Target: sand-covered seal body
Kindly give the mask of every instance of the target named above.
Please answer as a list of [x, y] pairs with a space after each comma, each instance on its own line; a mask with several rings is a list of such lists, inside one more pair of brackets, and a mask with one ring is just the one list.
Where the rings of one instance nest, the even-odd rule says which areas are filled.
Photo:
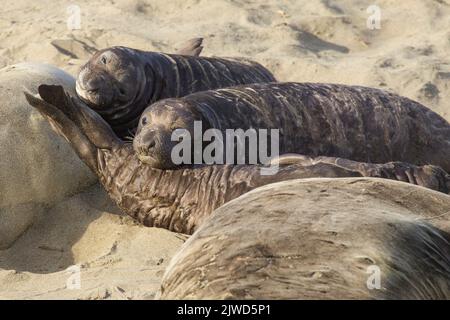
[[189, 234], [193, 232], [214, 209], [248, 191], [260, 186], [279, 181], [302, 178], [321, 177], [355, 177], [368, 176], [387, 178], [416, 184], [443, 192], [448, 193], [450, 185], [450, 176], [440, 168], [433, 166], [418, 167], [404, 163], [369, 164], [334, 158], [314, 158], [298, 156], [287, 156], [279, 161], [279, 171], [273, 175], [261, 175], [261, 166], [239, 165], [216, 165], [174, 170], [159, 170], [139, 161], [130, 143], [126, 143], [118, 138], [107, 123], [96, 113], [75, 97], [67, 96], [61, 87], [40, 85], [39, 90], [42, 100], [26, 93], [29, 103], [40, 111], [60, 134], [64, 136], [80, 157], [96, 174], [110, 196], [122, 210], [144, 225], [158, 227]]
[[[440, 166], [450, 173], [450, 124], [437, 114], [415, 101], [382, 90], [364, 87], [333, 84], [294, 83], [269, 83], [246, 85], [195, 93], [178, 99], [161, 100], [147, 108], [142, 115], [134, 142], [136, 151], [142, 158], [151, 157], [153, 166], [160, 168], [174, 168], [171, 158], [171, 151], [176, 143], [170, 140], [175, 128], [187, 129], [193, 138], [193, 121], [201, 121], [203, 130], [214, 128], [221, 129], [225, 136], [225, 129], [279, 129], [279, 153], [298, 153], [313, 156], [327, 156], [344, 158], [362, 162], [381, 163], [392, 161], [402, 161], [419, 165], [432, 164]], [[155, 144], [151, 149], [147, 145], [153, 140], [148, 137], [150, 130]]]
[[[147, 52], [124, 47], [112, 47], [97, 52], [80, 70], [76, 83], [77, 95], [106, 120], [120, 137], [130, 135], [136, 127], [142, 111], [150, 104], [158, 100], [171, 97], [181, 97], [194, 92], [237, 85], [264, 82], [272, 82], [276, 80], [269, 70], [257, 63], [246, 59], [230, 59], [206, 57], [200, 57], [195, 55], [169, 54], [154, 52]], [[182, 53], [196, 51], [182, 49]]]
[[375, 299], [385, 300], [450, 299], [450, 227], [447, 214], [450, 210], [450, 197], [422, 188], [384, 179], [362, 178], [323, 179], [292, 180], [264, 186], [246, 194], [218, 208], [182, 246], [169, 264], [163, 277], [159, 298], [176, 300], [203, 299], [219, 300], [248, 299], [264, 300], [277, 299]]

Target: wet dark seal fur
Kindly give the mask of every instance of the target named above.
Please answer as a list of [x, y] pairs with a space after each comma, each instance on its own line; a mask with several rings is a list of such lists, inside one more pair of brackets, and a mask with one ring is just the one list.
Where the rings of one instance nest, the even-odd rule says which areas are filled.
[[333, 84], [294, 83], [270, 83], [247, 85], [195, 93], [182, 98], [161, 100], [147, 108], [142, 115], [134, 142], [136, 151], [142, 160], [158, 168], [174, 168], [171, 158], [172, 147], [179, 142], [170, 140], [174, 128], [186, 128], [193, 138], [193, 121], [202, 121], [203, 130], [214, 128], [220, 129], [225, 136], [225, 129], [280, 129], [280, 153], [298, 153], [311, 156], [327, 156], [344, 158], [362, 162], [381, 163], [392, 161], [401, 161], [419, 165], [431, 164], [440, 166], [450, 173], [450, 124], [439, 115], [417, 102], [382, 90], [364, 87]]
[[245, 59], [202, 57], [197, 56], [202, 48], [200, 39], [194, 39], [186, 47], [180, 50], [181, 54], [168, 54], [156, 52], [147, 52], [124, 47], [112, 47], [99, 51], [81, 68], [76, 83], [76, 89], [79, 97], [106, 120], [121, 138], [131, 134], [136, 128], [140, 115], [147, 106], [160, 99], [172, 97], [181, 97], [194, 92], [243, 84], [276, 81], [271, 72], [258, 63]]
[[159, 170], [139, 161], [131, 145], [119, 139], [104, 120], [76, 97], [69, 97], [60, 86], [41, 85], [38, 91], [43, 100], [25, 92], [28, 102], [40, 112], [51, 123], [53, 128], [67, 140], [81, 158], [97, 176], [110, 196], [123, 211], [144, 225], [165, 228], [173, 231], [191, 234], [214, 209], [248, 191], [257, 187], [274, 182], [292, 179], [316, 177], [359, 177], [364, 176], [381, 177], [414, 183], [443, 192], [448, 193], [450, 185], [450, 177], [440, 168], [433, 166], [418, 167], [404, 163], [369, 164], [334, 158], [314, 158], [298, 156], [286, 156], [279, 159], [280, 168], [277, 174], [264, 176], [260, 174], [261, 167], [245, 165], [215, 165], [175, 170]]

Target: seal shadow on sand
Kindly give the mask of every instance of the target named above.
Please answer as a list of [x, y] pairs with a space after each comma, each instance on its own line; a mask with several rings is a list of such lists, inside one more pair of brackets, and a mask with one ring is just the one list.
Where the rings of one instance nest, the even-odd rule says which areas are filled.
[[121, 215], [120, 211], [110, 200], [108, 196], [98, 184], [83, 192], [67, 198], [47, 210], [10, 248], [0, 251], [0, 269], [44, 274], [62, 271], [77, 263], [73, 248], [82, 238], [91, 224], [106, 212]]

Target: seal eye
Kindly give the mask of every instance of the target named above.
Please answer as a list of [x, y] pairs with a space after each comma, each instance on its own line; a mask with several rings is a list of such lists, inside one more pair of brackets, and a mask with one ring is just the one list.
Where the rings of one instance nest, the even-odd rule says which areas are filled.
[[147, 125], [147, 119], [148, 118], [144, 117], [141, 122], [142, 122], [142, 125], [145, 125], [143, 126]]
[[102, 63], [105, 64], [107, 63], [106, 57], [102, 57], [101, 60]]

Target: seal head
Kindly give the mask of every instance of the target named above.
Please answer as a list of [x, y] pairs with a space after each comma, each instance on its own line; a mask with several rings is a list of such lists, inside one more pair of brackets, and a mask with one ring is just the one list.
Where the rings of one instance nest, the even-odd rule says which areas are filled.
[[123, 48], [118, 47], [114, 47], [97, 52], [81, 69], [76, 82], [76, 89], [77, 93], [81, 99], [95, 110], [101, 110], [112, 107], [117, 108], [129, 105], [136, 97], [139, 93], [140, 87], [136, 85], [144, 80], [145, 73], [138, 61], [132, 54]]
[[[205, 126], [205, 119], [193, 108], [187, 103], [179, 99], [166, 99], [157, 102], [146, 108], [141, 116], [133, 143], [133, 148], [140, 161], [155, 168], [162, 169], [173, 169], [179, 166], [173, 163], [171, 154], [173, 149], [182, 139], [187, 139], [186, 135], [190, 135], [191, 143], [193, 143], [194, 133], [194, 121], [202, 121], [202, 126]], [[177, 133], [177, 136], [172, 134]], [[183, 131], [176, 131], [182, 129]]]
[[133, 131], [129, 129], [135, 127], [141, 113], [151, 100], [154, 94], [158, 94], [158, 79], [152, 72], [151, 68], [145, 63], [142, 60], [136, 52], [123, 47], [114, 47], [97, 52], [82, 68], [76, 82], [76, 91], [81, 100], [98, 113], [114, 128], [121, 137], [129, 136]]
[[139, 118], [146, 107], [155, 102], [164, 98], [181, 97], [197, 92], [242, 84], [247, 84], [276, 81], [271, 72], [258, 63], [245, 59], [233, 59], [198, 57], [202, 49], [202, 38], [191, 39], [177, 54], [170, 54], [146, 51], [123, 47], [113, 47], [99, 51], [81, 68], [76, 84], [76, 90], [79, 97], [92, 109], [98, 112], [120, 138], [124, 139], [133, 135], [138, 125]]

